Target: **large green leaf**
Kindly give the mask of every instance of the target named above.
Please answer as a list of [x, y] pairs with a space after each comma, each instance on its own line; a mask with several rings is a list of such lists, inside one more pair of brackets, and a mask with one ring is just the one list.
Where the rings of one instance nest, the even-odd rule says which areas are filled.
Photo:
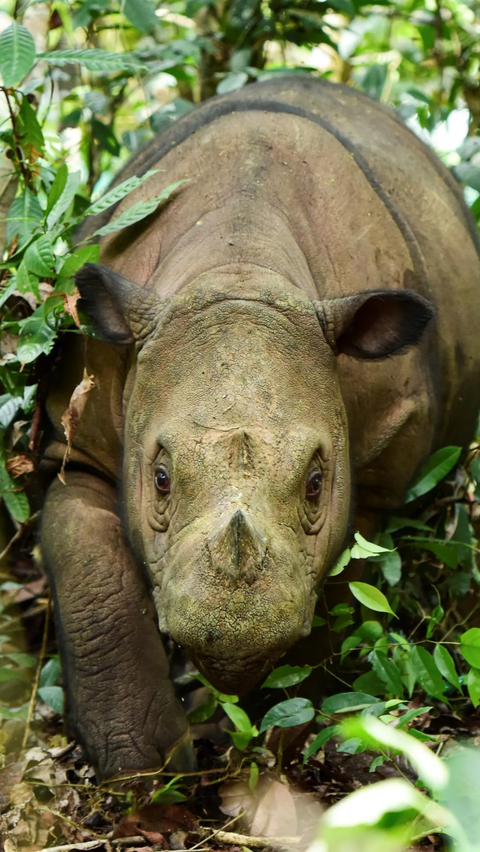
[[0, 494], [3, 499], [8, 510], [13, 519], [20, 523], [26, 522], [30, 515], [30, 509], [27, 496], [24, 492], [19, 489], [18, 484], [14, 482], [5, 469], [2, 462], [0, 464]]
[[438, 698], [442, 698], [444, 693], [444, 682], [442, 677], [432, 656], [424, 647], [419, 645], [412, 648], [410, 659], [417, 680], [421, 687], [429, 694]]
[[47, 215], [46, 222], [49, 230], [59, 221], [63, 214], [67, 211], [75, 196], [77, 190], [82, 181], [81, 172], [77, 171], [69, 174], [63, 189], [59, 197], [55, 202]]
[[159, 20], [155, 14], [155, 3], [150, 0], [125, 0], [122, 4], [122, 9], [125, 15], [134, 26], [141, 31], [148, 32], [152, 30], [155, 26], [159, 24]]
[[380, 590], [369, 584], [361, 582], [353, 582], [349, 584], [350, 590], [354, 596], [361, 604], [374, 611], [388, 613], [397, 617], [391, 608], [386, 597]]
[[41, 277], [52, 277], [54, 269], [54, 257], [52, 244], [46, 235], [42, 235], [28, 246], [24, 258], [25, 264], [28, 270]]
[[339, 733], [341, 729], [340, 726], [335, 725], [326, 727], [318, 733], [314, 740], [306, 750], [303, 761], [304, 765], [308, 758], [320, 750], [328, 741]]
[[19, 396], [14, 396], [8, 393], [0, 396], [0, 425], [3, 429], [7, 429], [10, 424], [17, 413], [22, 406], [23, 401], [23, 397]]
[[12, 202], [7, 215], [6, 232], [7, 242], [11, 242], [16, 235], [18, 235], [18, 248], [21, 248], [28, 241], [35, 230], [39, 228], [43, 220], [43, 212], [36, 195], [26, 189]]
[[356, 712], [378, 702], [377, 698], [369, 694], [358, 692], [350, 692], [346, 693], [341, 693], [331, 696], [324, 701], [321, 707], [322, 713], [326, 715], [334, 715], [338, 713]]
[[248, 716], [243, 709], [236, 704], [228, 703], [223, 703], [222, 708], [237, 728], [237, 732], [228, 731], [236, 747], [240, 750], [245, 749], [253, 737], [258, 736], [258, 730], [256, 726], [252, 725]]
[[106, 235], [130, 226], [145, 218], [155, 211], [160, 204], [168, 199], [176, 189], [188, 180], [184, 179], [173, 183], [167, 186], [160, 195], [148, 200], [138, 202], [130, 207], [122, 213], [114, 220], [97, 230], [92, 236]]
[[443, 677], [459, 691], [461, 690], [460, 680], [456, 671], [454, 660], [445, 646], [439, 644], [435, 646], [434, 653], [434, 660]]
[[312, 669], [310, 666], [306, 665], [302, 667], [296, 666], [284, 665], [273, 670], [262, 685], [262, 688], [270, 687], [271, 688], [286, 688], [298, 684], [310, 676]]
[[404, 696], [404, 688], [400, 673], [394, 661], [389, 659], [385, 653], [379, 650], [375, 650], [372, 655], [373, 670], [381, 679], [386, 684], [386, 691], [397, 696]]
[[471, 668], [467, 676], [467, 686], [470, 698], [475, 708], [479, 705], [480, 701], [480, 669], [475, 668]]
[[463, 656], [468, 663], [475, 668], [480, 669], [480, 628], [471, 628], [462, 634], [460, 638], [460, 649]]
[[71, 284], [73, 289], [73, 276], [85, 263], [90, 262], [96, 263], [99, 258], [100, 248], [98, 244], [91, 244], [78, 249], [65, 260], [58, 274], [55, 289], [56, 292], [62, 292]]
[[121, 54], [97, 48], [88, 48], [84, 49], [65, 49], [38, 55], [48, 63], [60, 67], [74, 63], [82, 64], [86, 69], [101, 74], [105, 74], [117, 71], [126, 71], [133, 74], [145, 70], [146, 66], [135, 57], [127, 53]]
[[84, 215], [96, 215], [104, 211], [114, 204], [118, 203], [131, 192], [147, 180], [152, 176], [162, 171], [158, 169], [151, 169], [142, 176], [138, 177], [134, 176], [120, 183], [108, 192], [97, 201], [87, 208]]
[[68, 166], [64, 163], [59, 168], [56, 174], [49, 190], [46, 211], [47, 217], [61, 196], [65, 188], [68, 177]]
[[414, 484], [408, 491], [406, 497], [406, 502], [410, 502], [427, 493], [437, 485], [456, 465], [461, 454], [461, 448], [456, 446], [447, 446], [434, 453], [428, 460], [421, 470], [419, 476]]
[[35, 360], [41, 354], [48, 354], [51, 350], [57, 333], [56, 328], [51, 326], [46, 320], [42, 312], [35, 312], [33, 315], [23, 322], [21, 334], [17, 347], [17, 358], [24, 363], [29, 363]]
[[58, 714], [63, 714], [64, 701], [63, 690], [60, 686], [45, 686], [38, 689], [38, 694], [40, 698]]
[[24, 151], [28, 148], [27, 152], [31, 158], [35, 159], [34, 155], [43, 153], [45, 143], [43, 133], [34, 110], [30, 104], [26, 96], [23, 96], [21, 106], [17, 118], [18, 131], [21, 137], [21, 144]]
[[280, 703], [276, 705], [267, 712], [261, 724], [259, 733], [261, 733], [273, 726], [284, 727], [291, 727], [311, 721], [315, 715], [315, 711], [310, 701], [304, 698], [293, 698]]
[[0, 34], [0, 71], [3, 81], [3, 85], [7, 88], [11, 88], [18, 84], [30, 71], [35, 61], [36, 52], [33, 37], [25, 27], [13, 21], [11, 25]]
[[61, 668], [59, 660], [57, 657], [52, 657], [43, 667], [40, 674], [39, 685], [42, 687], [52, 686], [56, 684], [61, 674]]

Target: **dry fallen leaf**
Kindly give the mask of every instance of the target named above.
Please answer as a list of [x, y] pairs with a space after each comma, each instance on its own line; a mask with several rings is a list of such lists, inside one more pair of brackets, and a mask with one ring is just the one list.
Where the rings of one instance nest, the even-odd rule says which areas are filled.
[[86, 405], [89, 395], [95, 384], [93, 375], [89, 376], [85, 368], [84, 370], [83, 379], [76, 387], [72, 394], [68, 408], [61, 417], [61, 421], [67, 441], [67, 447], [59, 476], [60, 480], [65, 484], [64, 474], [64, 470], [70, 454], [72, 443]]
[[19, 455], [7, 460], [5, 467], [13, 478], [17, 478], [23, 474], [31, 473], [35, 468], [33, 461], [27, 455]]
[[72, 294], [66, 293], [61, 293], [64, 305], [64, 309], [67, 314], [72, 317], [75, 323], [79, 329], [81, 329], [81, 325], [77, 309], [77, 302], [80, 297], [80, 293], [76, 287]]
[[295, 804], [291, 792], [287, 786], [278, 781], [272, 781], [266, 793], [259, 802], [251, 828], [252, 836], [296, 836], [298, 825]]

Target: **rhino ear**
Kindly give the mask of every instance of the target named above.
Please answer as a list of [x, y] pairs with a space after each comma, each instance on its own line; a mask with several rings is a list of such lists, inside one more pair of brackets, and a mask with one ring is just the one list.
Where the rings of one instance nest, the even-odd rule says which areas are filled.
[[80, 294], [79, 309], [91, 319], [97, 333], [105, 340], [111, 343], [125, 345], [144, 338], [149, 334], [157, 320], [163, 302], [156, 295], [142, 288], [102, 265], [87, 263], [76, 273], [75, 280]]
[[375, 290], [341, 298], [316, 302], [315, 307], [327, 341], [336, 354], [343, 353], [358, 359], [376, 360], [397, 354], [418, 343], [427, 325], [436, 313], [428, 301], [415, 293], [407, 290]]

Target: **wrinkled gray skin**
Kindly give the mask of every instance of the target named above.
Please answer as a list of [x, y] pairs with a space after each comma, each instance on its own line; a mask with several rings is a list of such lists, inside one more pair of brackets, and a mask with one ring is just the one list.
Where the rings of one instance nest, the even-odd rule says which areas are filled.
[[431, 449], [448, 442], [466, 444], [480, 403], [479, 262], [472, 225], [458, 189], [445, 169], [390, 111], [350, 89], [306, 79], [286, 78], [207, 103], [162, 135], [128, 165], [121, 178], [155, 167], [163, 169], [121, 203], [113, 217], [138, 200], [158, 194], [167, 183], [188, 178], [169, 203], [141, 225], [103, 239], [100, 266], [88, 265], [77, 275], [82, 307], [106, 342], [74, 339], [50, 398], [49, 413], [56, 431], [45, 457], [56, 465], [65, 451], [59, 419], [85, 366], [96, 381], [74, 440], [66, 487], [56, 480], [48, 493], [43, 522], [43, 551], [54, 591], [71, 723], [102, 777], [159, 766], [166, 757], [174, 767], [188, 767], [191, 756], [186, 719], [173, 692], [158, 627], [181, 644], [211, 683], [227, 692], [242, 692], [260, 678], [284, 651], [310, 632], [318, 587], [344, 545], [355, 505], [354, 527], [371, 531], [382, 510], [399, 508], [408, 484]]

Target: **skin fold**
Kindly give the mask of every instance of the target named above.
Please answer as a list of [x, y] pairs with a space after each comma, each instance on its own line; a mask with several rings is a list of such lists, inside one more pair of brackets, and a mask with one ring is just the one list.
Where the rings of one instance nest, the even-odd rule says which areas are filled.
[[56, 480], [47, 495], [41, 543], [54, 594], [71, 725], [102, 777], [160, 766], [165, 759], [181, 769], [192, 765], [187, 722], [171, 685], [161, 635], [173, 637], [214, 686], [230, 693], [245, 691], [263, 676], [286, 650], [309, 635], [319, 586], [342, 549], [351, 528], [373, 529], [383, 511], [399, 508], [412, 477], [431, 450], [447, 442], [465, 444], [472, 433], [480, 400], [479, 259], [468, 212], [450, 175], [390, 111], [350, 89], [306, 79], [286, 78], [209, 101], [156, 139], [128, 165], [119, 179], [157, 167], [163, 169], [109, 212], [114, 216], [173, 181], [187, 179], [170, 202], [147, 220], [103, 239], [100, 266], [88, 264], [77, 274], [81, 310], [89, 316], [100, 339], [71, 337], [47, 405], [53, 428], [44, 463], [58, 466], [66, 450], [59, 420], [85, 368], [96, 380], [74, 440], [65, 487]]

